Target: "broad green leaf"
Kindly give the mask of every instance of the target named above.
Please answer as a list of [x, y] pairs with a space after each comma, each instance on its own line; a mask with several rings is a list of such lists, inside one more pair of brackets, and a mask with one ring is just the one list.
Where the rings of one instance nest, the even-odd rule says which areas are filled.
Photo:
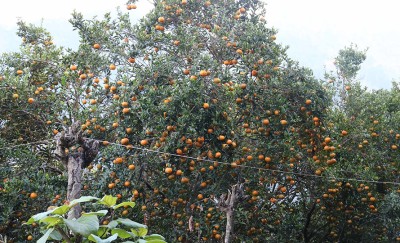
[[29, 225], [46, 217], [54, 211], [52, 210], [49, 211], [40, 213], [33, 216], [24, 224], [28, 224]]
[[118, 226], [118, 222], [114, 220], [110, 222], [109, 223], [107, 226], [107, 228], [112, 229]]
[[107, 214], [108, 212], [108, 210], [99, 210], [101, 211], [93, 212], [84, 213], [81, 215], [92, 215], [103, 216]]
[[69, 205], [71, 207], [79, 203], [92, 201], [94, 200], [98, 201], [99, 199], [99, 198], [91, 196], [83, 196], [79, 198], [71, 201]]
[[151, 234], [153, 235], [145, 236], [144, 239], [147, 240], [164, 240], [166, 239], [162, 236], [158, 234]]
[[50, 234], [49, 238], [53, 240], [61, 241], [62, 239], [62, 235], [56, 230], [55, 230]]
[[49, 237], [50, 235], [54, 230], [54, 228], [49, 228], [51, 229], [48, 229], [44, 235], [36, 242], [38, 243], [45, 243]]
[[150, 243], [168, 243], [166, 241], [158, 239], [153, 239], [155, 240], [145, 240], [145, 242]]
[[108, 230], [109, 230], [107, 226], [103, 225], [101, 225], [98, 230], [96, 235], [105, 235]]
[[82, 235], [86, 237], [95, 232], [99, 229], [99, 221], [96, 215], [85, 215], [83, 216], [82, 216], [76, 220], [74, 220], [64, 219], [64, 222], [73, 233]]
[[133, 236], [131, 233], [123, 229], [117, 228], [116, 228], [112, 230], [111, 233], [112, 234], [118, 234], [118, 238], [119, 237], [123, 239], [129, 238]]
[[133, 221], [129, 219], [123, 218], [119, 218], [115, 220], [117, 221], [117, 222], [122, 224], [131, 228], [146, 228], [147, 230], [147, 226]]
[[54, 217], [54, 216], [52, 217], [48, 216], [50, 217], [46, 217], [39, 221], [39, 222], [47, 224], [47, 227], [52, 227], [59, 224], [63, 222], [63, 219], [59, 217]]
[[146, 235], [148, 231], [148, 229], [146, 228], [134, 228], [136, 229], [131, 229], [132, 233], [136, 236], [142, 237]]
[[108, 243], [113, 241], [117, 239], [119, 235], [115, 234], [111, 236], [106, 239], [102, 239], [99, 237], [95, 235], [92, 234], [87, 238], [91, 241], [98, 243]]
[[115, 205], [117, 201], [117, 197], [112, 197], [111, 195], [107, 195], [103, 197], [99, 202], [101, 204], [103, 204], [109, 207], [111, 207]]
[[66, 214], [70, 209], [72, 207], [68, 205], [65, 205], [55, 208], [53, 212], [51, 213], [53, 214], [62, 215]]
[[132, 209], [135, 205], [135, 202], [125, 202], [121, 203], [112, 207], [115, 209], [117, 209], [124, 206], [130, 206]]

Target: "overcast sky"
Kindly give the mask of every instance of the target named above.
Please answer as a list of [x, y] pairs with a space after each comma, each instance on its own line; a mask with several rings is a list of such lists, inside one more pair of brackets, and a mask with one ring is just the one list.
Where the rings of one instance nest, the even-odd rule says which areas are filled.
[[[301, 65], [311, 68], [317, 77], [322, 78], [324, 67], [331, 68], [333, 60], [340, 49], [353, 43], [357, 44], [361, 49], [368, 48], [367, 59], [360, 72], [359, 77], [363, 84], [372, 89], [385, 88], [390, 88], [392, 79], [400, 80], [400, 14], [398, 14], [398, 0], [383, 0], [379, 1], [365, 0], [338, 0], [332, 1], [310, 0], [265, 0], [267, 4], [267, 17], [268, 25], [278, 29], [277, 41], [289, 47], [289, 55], [294, 59], [299, 61]], [[126, 0], [72, 0], [68, 1], [40, 0], [31, 1], [15, 0], [2, 2], [0, 18], [0, 52], [13, 51], [17, 49], [20, 42], [15, 33], [18, 18], [31, 23], [40, 24], [43, 18], [43, 24], [53, 35], [56, 44], [74, 48], [77, 44], [77, 33], [74, 33], [68, 21], [74, 8], [89, 18], [95, 15], [102, 16], [104, 12], [113, 11], [119, 5], [124, 12]], [[142, 17], [152, 7], [147, 0], [139, 0], [137, 10], [132, 10], [137, 18]]]

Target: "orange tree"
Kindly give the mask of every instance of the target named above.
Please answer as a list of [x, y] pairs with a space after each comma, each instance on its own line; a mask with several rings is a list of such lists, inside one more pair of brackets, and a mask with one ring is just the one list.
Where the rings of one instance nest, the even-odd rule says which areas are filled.
[[[399, 222], [398, 209], [394, 205], [398, 203], [399, 157], [398, 147], [400, 138], [398, 122], [399, 116], [398, 101], [400, 97], [397, 83], [393, 83], [392, 90], [378, 90], [369, 91], [361, 86], [360, 82], [356, 80], [357, 73], [366, 57], [366, 51], [360, 51], [356, 46], [352, 45], [341, 50], [335, 60], [336, 71], [326, 74], [327, 81], [326, 86], [332, 96], [334, 104], [330, 109], [327, 125], [327, 130], [337, 148], [334, 152], [336, 159], [330, 162], [338, 165], [330, 168], [329, 172], [341, 178], [332, 183], [324, 195], [323, 201], [325, 212], [330, 223], [335, 226], [331, 233], [341, 239], [352, 241], [393, 241], [399, 234], [399, 228], [395, 225]], [[368, 181], [354, 181], [362, 178]], [[344, 180], [351, 177], [356, 180]]]
[[[57, 204], [59, 200], [50, 200], [58, 193], [64, 200], [72, 200], [81, 194], [99, 196], [110, 193], [121, 199], [137, 201], [140, 206], [115, 212], [130, 217], [138, 218], [171, 241], [199, 242], [204, 241], [258, 241], [295, 242], [330, 241], [342, 239], [361, 239], [356, 230], [365, 231], [360, 225], [376, 220], [372, 215], [386, 216], [362, 201], [379, 198], [372, 192], [370, 198], [357, 191], [369, 190], [347, 178], [370, 179], [370, 175], [353, 162], [367, 155], [346, 152], [357, 140], [348, 141], [341, 131], [345, 126], [354, 125], [354, 132], [364, 124], [341, 120], [349, 108], [331, 108], [330, 101], [338, 96], [329, 96], [329, 88], [315, 79], [310, 71], [301, 67], [287, 56], [284, 48], [275, 42], [276, 31], [267, 27], [264, 18], [264, 5], [259, 1], [155, 1], [154, 9], [137, 24], [131, 24], [129, 14], [119, 12], [115, 20], [107, 13], [103, 19], [85, 20], [81, 14], [74, 13], [70, 23], [79, 31], [81, 42], [77, 51], [59, 49], [52, 44], [50, 36], [42, 29], [20, 23], [19, 36], [24, 37], [21, 52], [3, 55], [1, 69], [2, 121], [1, 132], [7, 135], [2, 141], [3, 147], [46, 140], [46, 145], [34, 146], [33, 151], [45, 149], [48, 153], [30, 153], [28, 159], [26, 150], [32, 146], [21, 146], [1, 151], [0, 157], [10, 173], [20, 173], [32, 169], [32, 162], [38, 169], [42, 164], [54, 170], [45, 169], [27, 184], [14, 184], [20, 181], [2, 170], [2, 176], [9, 179], [2, 184], [2, 193], [12, 199], [11, 193], [22, 195], [10, 204], [9, 214], [3, 216], [2, 229], [7, 236], [25, 238], [29, 231], [36, 237], [38, 232], [31, 228], [20, 228], [19, 223], [28, 218], [24, 204], [34, 212], [45, 204]], [[378, 232], [370, 231], [368, 237], [395, 237], [396, 228]], [[386, 180], [398, 180], [394, 164]], [[390, 149], [392, 163], [398, 163], [398, 153]], [[41, 204], [35, 197], [29, 199], [26, 192], [37, 191]], [[128, 10], [137, 11], [134, 2], [128, 2]], [[389, 215], [394, 209], [388, 201], [386, 206]], [[11, 231], [10, 223], [25, 235]], [[397, 146], [396, 133], [394, 128], [392, 144]], [[85, 167], [81, 186], [80, 166]], [[359, 222], [352, 228], [347, 226], [348, 222]], [[68, 183], [67, 189], [57, 186]], [[390, 151], [382, 147], [383, 154]], [[77, 217], [79, 209], [71, 217]], [[13, 216], [20, 211], [25, 214]]]

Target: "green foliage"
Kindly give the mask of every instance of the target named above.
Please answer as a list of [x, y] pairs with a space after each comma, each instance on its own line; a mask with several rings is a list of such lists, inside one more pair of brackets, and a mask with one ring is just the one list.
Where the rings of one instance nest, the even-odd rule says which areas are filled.
[[[115, 218], [115, 210], [121, 207], [133, 207], [136, 205], [132, 202], [124, 202], [116, 205], [117, 198], [107, 195], [101, 199], [89, 196], [85, 196], [70, 202], [68, 204], [50, 209], [46, 212], [40, 213], [33, 216], [25, 223], [28, 225], [35, 223], [39, 224], [40, 228], [45, 232], [38, 242], [46, 242], [52, 240], [67, 242], [76, 242], [79, 238], [83, 242], [98, 242], [96, 243], [112, 242], [118, 239], [129, 239], [133, 242], [152, 242], [163, 243], [165, 238], [160, 235], [154, 234], [147, 236], [148, 229], [146, 225], [140, 224], [126, 218]], [[67, 218], [68, 211], [77, 204], [86, 202], [91, 202], [108, 207], [104, 210], [93, 212], [84, 212], [80, 218], [71, 220]]]

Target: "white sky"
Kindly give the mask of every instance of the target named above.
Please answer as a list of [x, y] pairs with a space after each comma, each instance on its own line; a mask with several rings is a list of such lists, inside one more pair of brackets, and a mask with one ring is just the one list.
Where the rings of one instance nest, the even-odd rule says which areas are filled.
[[[289, 55], [299, 61], [301, 65], [312, 68], [317, 77], [322, 77], [324, 66], [331, 67], [333, 59], [340, 49], [353, 43], [364, 49], [368, 47], [367, 60], [363, 66], [359, 76], [363, 83], [370, 88], [389, 88], [392, 80], [400, 80], [400, 16], [399, 12], [400, 0], [383, 0], [379, 1], [365, 0], [337, 0], [333, 1], [311, 0], [265, 0], [267, 4], [267, 20], [269, 25], [278, 29], [278, 42], [290, 46]], [[83, 13], [85, 17], [89, 18], [95, 15], [102, 16], [104, 12], [113, 11], [119, 5], [124, 12], [126, 0], [72, 0], [66, 1], [44, 0], [27, 1], [21, 0], [14, 0], [1, 3], [0, 26], [0, 53], [5, 51], [16, 50], [20, 41], [16, 36], [16, 24], [18, 17], [27, 22], [39, 24], [43, 18], [43, 24], [53, 35], [56, 43], [65, 46], [75, 46], [77, 34], [72, 32], [72, 29], [68, 21], [74, 9]], [[138, 8], [132, 11], [140, 19], [151, 7], [147, 0], [141, 0], [137, 3]]]

